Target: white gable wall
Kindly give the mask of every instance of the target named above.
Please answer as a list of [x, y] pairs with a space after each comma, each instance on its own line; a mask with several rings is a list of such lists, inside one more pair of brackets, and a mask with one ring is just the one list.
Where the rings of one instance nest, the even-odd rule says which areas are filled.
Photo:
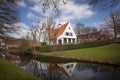
[[[68, 43], [68, 39], [71, 39], [72, 42], [74, 38], [75, 41], [75, 43], [77, 38], [72, 26], [71, 27], [70, 21], [67, 26], [62, 35], [60, 35], [57, 39], [57, 44], [59, 44], [58, 40], [61, 39], [63, 44], [65, 43], [63, 42], [65, 37], [67, 39], [67, 43]], [[70, 34], [68, 35], [66, 35], [66, 32]], [[71, 34], [72, 32], [72, 36]]]
[[[72, 27], [70, 23], [70, 21], [67, 26], [62, 35], [57, 38], [77, 38], [75, 33], [74, 32]], [[67, 37], [66, 32], [71, 33], [72, 33], [72, 36], [68, 36]], [[69, 30], [69, 28], [70, 28], [70, 29]]]

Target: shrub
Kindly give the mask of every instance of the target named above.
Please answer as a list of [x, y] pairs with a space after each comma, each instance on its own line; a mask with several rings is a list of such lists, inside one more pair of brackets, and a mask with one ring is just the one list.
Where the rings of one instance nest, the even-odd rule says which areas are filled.
[[41, 46], [45, 46], [46, 44], [46, 42], [42, 42], [41, 45]]
[[48, 45], [44, 46], [36, 47], [36, 50], [40, 52], [49, 52], [58, 51], [67, 50], [78, 49], [87, 48], [94, 47], [101, 46], [113, 43], [113, 40], [103, 40], [101, 41], [87, 42], [78, 44], [74, 44], [64, 45]]
[[47, 46], [40, 46], [42, 47], [37, 46], [36, 49], [37, 51], [42, 52], [50, 52], [50, 46], [46, 45]]
[[[78, 49], [87, 48], [101, 46], [113, 43], [113, 40], [105, 40], [101, 41], [88, 42], [77, 44], [62, 45], [47, 45], [37, 46], [35, 47], [37, 51], [42, 53], [43, 52], [49, 52], [58, 51], [67, 50]], [[25, 46], [21, 48], [25, 48], [23, 49], [19, 49], [20, 53], [25, 54], [23, 55], [28, 55], [32, 54], [32, 48], [28, 47], [29, 46]]]

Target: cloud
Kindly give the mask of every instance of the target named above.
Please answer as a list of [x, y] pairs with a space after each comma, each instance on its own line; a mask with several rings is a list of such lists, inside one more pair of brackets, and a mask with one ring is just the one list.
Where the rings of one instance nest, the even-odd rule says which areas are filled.
[[83, 4], [79, 5], [80, 4], [76, 4], [72, 1], [70, 1], [65, 5], [61, 6], [60, 10], [60, 14], [61, 14], [56, 20], [60, 22], [66, 22], [67, 21], [81, 19], [88, 18], [96, 13], [94, 12], [93, 12], [91, 8], [93, 8], [91, 6], [87, 4]]
[[41, 10], [41, 5], [37, 4], [32, 7], [29, 8], [32, 9], [32, 10], [37, 12], [40, 13], [41, 13], [42, 9]]
[[19, 23], [15, 23], [14, 25], [19, 26], [20, 26], [20, 27], [17, 32], [18, 33], [13, 33], [9, 35], [16, 38], [20, 38], [26, 35], [29, 30], [29, 28], [26, 24], [18, 22]]
[[34, 11], [40, 13], [42, 12], [41, 6], [39, 0], [31, 0], [31, 2], [35, 5], [31, 7], [29, 7], [29, 8]]
[[32, 19], [38, 19], [38, 17], [34, 14], [30, 12], [28, 12], [27, 17], [27, 18]]
[[[96, 13], [92, 11], [92, 7], [90, 5], [86, 4], [77, 4], [73, 2], [75, 1], [72, 0], [67, 1], [67, 4], [64, 5], [61, 1], [59, 4], [60, 4], [59, 7], [59, 13], [60, 11], [59, 15], [56, 16], [55, 19], [59, 24], [60, 21], [60, 23], [64, 22], [64, 23], [68, 21], [74, 20], [85, 19], [83, 18], [88, 18], [95, 14]], [[29, 7], [30, 9], [40, 14], [40, 16], [49, 17], [51, 15], [53, 15], [53, 13], [56, 14], [52, 11], [52, 7], [50, 7], [50, 8], [46, 13], [42, 13], [42, 7], [39, 2], [38, 0], [31, 0], [35, 5], [31, 7]]]
[[33, 7], [29, 7], [30, 9], [40, 14], [40, 17], [44, 17], [42, 16], [46, 17], [50, 16], [52, 12], [50, 7], [49, 11], [48, 9], [46, 13], [43, 13], [43, 10], [41, 5], [38, 1], [38, 4], [36, 0], [31, 0], [34, 1], [35, 5]]
[[19, 22], [17, 23], [13, 24], [19, 26], [20, 26], [20, 27], [25, 29], [29, 29], [29, 28], [26, 24]]
[[26, 5], [24, 1], [25, 0], [21, 0], [19, 1], [20, 0], [16, 1], [16, 3], [17, 5], [22, 7], [26, 7]]
[[73, 78], [70, 80], [89, 80], [95, 75], [96, 75], [93, 71], [92, 69], [85, 69], [81, 71], [75, 70], [77, 71], [73, 72], [74, 77], [70, 77]]

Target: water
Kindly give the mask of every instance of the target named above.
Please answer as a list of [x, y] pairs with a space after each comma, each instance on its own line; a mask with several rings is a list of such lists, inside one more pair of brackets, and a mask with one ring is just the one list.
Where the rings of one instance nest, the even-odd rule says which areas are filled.
[[115, 67], [106, 65], [91, 63], [74, 62], [63, 63], [62, 62], [60, 63], [55, 62], [57, 63], [55, 63], [45, 62], [34, 60], [30, 60], [26, 65], [22, 66], [25, 70], [31, 73], [40, 78], [40, 80], [120, 80], [120, 67]]

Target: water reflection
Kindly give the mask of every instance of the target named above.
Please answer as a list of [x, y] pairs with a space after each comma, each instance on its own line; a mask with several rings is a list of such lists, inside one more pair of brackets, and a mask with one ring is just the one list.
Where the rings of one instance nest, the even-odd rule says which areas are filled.
[[53, 63], [45, 63], [33, 60], [31, 60], [28, 64], [23, 67], [25, 70], [35, 75], [41, 79], [39, 80], [120, 80], [120, 70], [117, 68], [116, 68], [109, 66], [95, 64], [87, 63], [89, 64], [85, 63], [75, 63], [77, 62], [65, 63], [66, 64], [62, 63], [55, 64]]

